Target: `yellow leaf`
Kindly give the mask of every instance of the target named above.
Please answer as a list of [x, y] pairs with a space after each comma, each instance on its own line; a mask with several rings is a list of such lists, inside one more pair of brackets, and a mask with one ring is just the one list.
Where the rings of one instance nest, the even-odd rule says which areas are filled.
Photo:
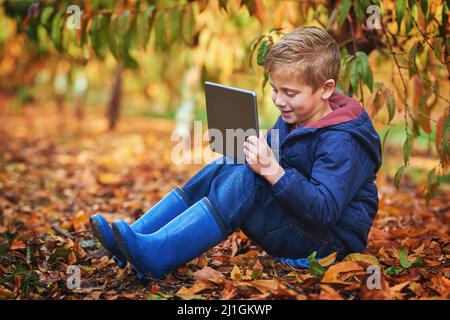
[[200, 282], [196, 282], [191, 288], [187, 288], [183, 286], [176, 294], [178, 296], [192, 296], [197, 294], [207, 289], [214, 287], [214, 285], [211, 285], [206, 282], [202, 281]]
[[366, 263], [370, 265], [379, 265], [379, 261], [378, 260], [375, 256], [367, 254], [355, 253], [354, 253], [346, 256], [343, 260], [346, 261], [358, 261]]
[[121, 181], [121, 177], [115, 174], [109, 173], [105, 173], [100, 175], [99, 176], [99, 181], [104, 184], [115, 184]]
[[330, 265], [335, 262], [337, 256], [337, 252], [334, 252], [326, 257], [318, 261], [318, 262], [321, 266], [326, 267]]
[[239, 280], [241, 277], [241, 272], [238, 266], [236, 265], [234, 265], [233, 270], [231, 272], [231, 279], [234, 280]]

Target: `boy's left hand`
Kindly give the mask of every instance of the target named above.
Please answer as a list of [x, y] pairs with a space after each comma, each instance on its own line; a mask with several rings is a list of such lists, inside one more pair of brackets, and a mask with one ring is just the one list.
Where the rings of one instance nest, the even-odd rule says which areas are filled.
[[254, 172], [260, 175], [266, 179], [271, 185], [275, 184], [278, 180], [284, 173], [284, 171], [277, 161], [270, 147], [267, 143], [265, 135], [261, 132], [259, 138], [255, 136], [251, 136], [247, 138], [244, 144], [244, 152], [247, 163]]

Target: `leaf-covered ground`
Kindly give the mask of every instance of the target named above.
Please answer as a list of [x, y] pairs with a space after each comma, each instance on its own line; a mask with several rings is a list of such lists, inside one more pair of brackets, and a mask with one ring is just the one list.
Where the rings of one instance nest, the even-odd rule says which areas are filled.
[[[320, 263], [325, 266], [323, 273], [316, 274], [317, 269], [296, 269], [274, 261], [238, 231], [205, 254], [172, 272], [163, 280], [153, 281], [145, 288], [135, 280], [129, 268], [119, 269], [92, 236], [88, 222], [89, 216], [98, 211], [104, 213], [109, 221], [122, 218], [132, 222], [175, 186], [184, 184], [202, 166], [198, 165], [173, 165], [170, 158], [171, 146], [170, 136], [174, 126], [172, 121], [136, 118], [123, 118], [116, 133], [108, 133], [102, 114], [90, 113], [81, 125], [69, 116], [64, 118], [48, 111], [30, 109], [19, 115], [2, 114], [0, 130], [0, 299], [290, 299], [450, 299], [450, 248], [449, 233], [450, 211], [450, 194], [442, 192], [426, 207], [419, 187], [405, 187], [398, 192], [386, 177], [380, 175], [378, 182], [380, 193], [380, 207], [365, 254], [350, 255], [344, 261], [335, 263], [333, 255]], [[79, 265], [81, 272], [81, 288], [72, 290], [67, 287], [68, 266]], [[373, 283], [366, 268], [377, 265], [381, 271], [380, 289], [369, 289], [366, 283]]]

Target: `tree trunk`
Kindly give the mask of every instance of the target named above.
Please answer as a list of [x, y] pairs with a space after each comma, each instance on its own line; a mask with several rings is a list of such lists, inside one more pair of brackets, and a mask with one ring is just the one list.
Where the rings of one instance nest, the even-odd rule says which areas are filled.
[[119, 64], [116, 69], [115, 74], [115, 81], [108, 109], [109, 130], [114, 130], [116, 126], [120, 113], [121, 92], [122, 86], [122, 66]]
[[78, 96], [77, 98], [76, 96], [75, 107], [75, 111], [74, 113], [76, 118], [80, 121], [84, 118], [84, 97], [80, 96]]

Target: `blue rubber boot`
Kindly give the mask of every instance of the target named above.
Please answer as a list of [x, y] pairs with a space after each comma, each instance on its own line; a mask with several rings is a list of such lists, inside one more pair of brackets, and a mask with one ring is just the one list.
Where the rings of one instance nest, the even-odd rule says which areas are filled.
[[[145, 234], [154, 232], [163, 226], [188, 208], [190, 201], [188, 197], [181, 188], [176, 187], [131, 225], [133, 231]], [[120, 268], [125, 268], [127, 263], [125, 258], [120, 252], [116, 244], [110, 225], [102, 215], [98, 213], [90, 217], [90, 222], [94, 235], [99, 241], [113, 256], [114, 260]], [[133, 272], [136, 274], [137, 278], [143, 278], [142, 275], [137, 275], [134, 268], [132, 268]]]
[[202, 254], [225, 239], [228, 235], [222, 218], [212, 206], [207, 198], [203, 198], [156, 232], [149, 234], [141, 234], [134, 231], [127, 223], [122, 220], [118, 220], [112, 224], [113, 233], [117, 244], [121, 252], [136, 269], [148, 278], [162, 278], [170, 271]]
[[108, 250], [113, 256], [113, 258], [117, 265], [121, 268], [125, 268], [127, 264], [126, 259], [119, 251], [112, 233], [110, 224], [107, 221], [101, 214], [97, 213], [90, 217], [90, 224], [93, 231], [94, 236], [97, 238], [104, 248]]

